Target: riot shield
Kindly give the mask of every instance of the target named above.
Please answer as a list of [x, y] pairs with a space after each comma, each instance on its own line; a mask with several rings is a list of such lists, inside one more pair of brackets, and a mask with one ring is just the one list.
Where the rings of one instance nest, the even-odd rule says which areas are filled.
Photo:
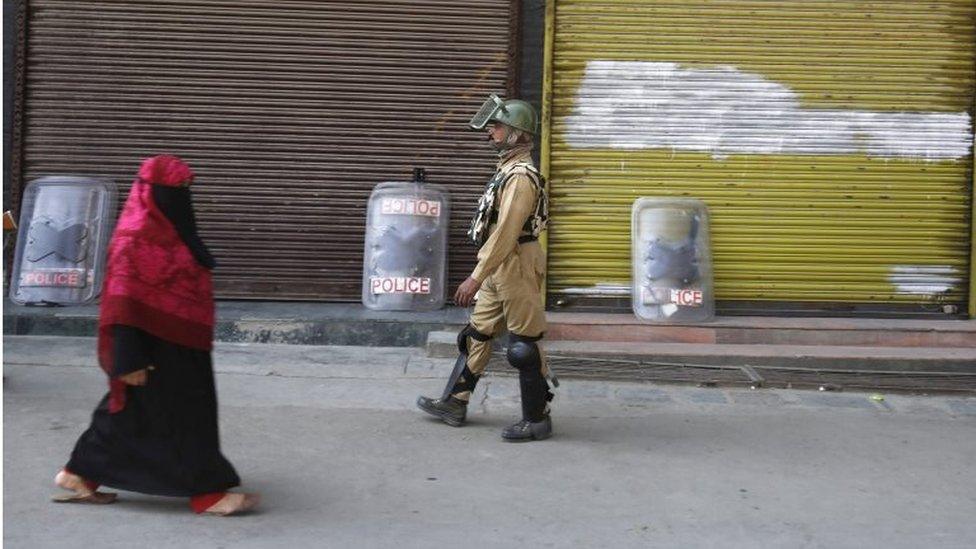
[[704, 321], [714, 317], [713, 280], [709, 240], [709, 224], [707, 207], [702, 201], [691, 199], [642, 198], [635, 201], [632, 210], [632, 304], [635, 315], [644, 320], [671, 323]]
[[449, 200], [446, 188], [415, 181], [408, 183], [395, 182], [381, 183], [375, 187], [369, 200], [365, 241], [362, 298], [364, 306], [376, 310], [431, 310], [441, 308], [445, 304], [447, 235], [449, 220]]
[[26, 187], [22, 203], [19, 228], [10, 287], [10, 300], [21, 305], [79, 305], [92, 302], [100, 293], [108, 242], [113, 228], [116, 205], [116, 188], [113, 183], [101, 179], [67, 176], [50, 176], [35, 180]]

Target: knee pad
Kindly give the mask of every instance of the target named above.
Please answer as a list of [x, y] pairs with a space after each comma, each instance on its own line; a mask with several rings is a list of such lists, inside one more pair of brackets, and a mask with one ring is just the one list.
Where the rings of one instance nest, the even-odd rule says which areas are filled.
[[510, 364], [515, 368], [521, 371], [541, 370], [541, 358], [537, 341], [543, 336], [533, 337], [522, 336], [515, 334], [510, 334], [510, 340], [506, 356]]
[[464, 327], [457, 337], [457, 344], [459, 353], [466, 355], [468, 354], [468, 343], [467, 338], [470, 337], [477, 341], [484, 342], [490, 340], [492, 336], [481, 333], [476, 330], [469, 324]]

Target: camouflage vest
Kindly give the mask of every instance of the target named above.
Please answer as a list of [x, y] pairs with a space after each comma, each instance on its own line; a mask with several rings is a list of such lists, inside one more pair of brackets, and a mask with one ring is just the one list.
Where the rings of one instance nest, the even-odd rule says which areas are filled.
[[498, 220], [498, 201], [506, 183], [517, 174], [513, 173], [515, 168], [524, 167], [537, 190], [537, 197], [534, 211], [528, 218], [522, 228], [522, 233], [528, 233], [537, 238], [546, 227], [548, 222], [549, 212], [548, 198], [545, 188], [545, 181], [540, 172], [531, 164], [524, 162], [519, 162], [511, 167], [508, 171], [498, 171], [492, 179], [487, 183], [484, 192], [479, 201], [478, 208], [467, 234], [477, 247], [482, 247], [489, 237], [489, 229]]

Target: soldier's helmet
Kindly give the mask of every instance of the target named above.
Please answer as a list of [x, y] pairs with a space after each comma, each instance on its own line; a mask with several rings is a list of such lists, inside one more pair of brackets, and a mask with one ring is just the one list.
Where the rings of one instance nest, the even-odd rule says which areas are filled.
[[527, 102], [515, 99], [503, 100], [495, 94], [491, 94], [468, 123], [472, 129], [479, 130], [483, 129], [491, 122], [499, 122], [534, 135], [538, 132], [538, 116], [534, 108]]

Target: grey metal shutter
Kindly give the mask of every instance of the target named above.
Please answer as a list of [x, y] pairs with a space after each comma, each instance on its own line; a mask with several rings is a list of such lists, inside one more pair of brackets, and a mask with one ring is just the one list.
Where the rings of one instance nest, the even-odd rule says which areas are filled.
[[54, 172], [105, 176], [117, 181], [125, 193], [142, 158], [168, 152], [185, 158], [197, 173], [195, 199], [202, 235], [221, 263], [214, 275], [218, 297], [249, 298], [357, 300], [360, 293], [365, 205], [373, 185], [385, 180], [409, 180], [412, 166], [426, 167], [431, 182], [447, 185], [452, 190], [451, 286], [466, 277], [473, 265], [474, 250], [463, 244], [463, 233], [480, 189], [493, 170], [494, 160], [480, 133], [466, 131], [465, 122], [487, 93], [514, 89], [516, 8], [513, 2], [484, 0], [236, 1], [87, 1], [31, 0], [29, 5], [23, 161], [24, 180]]

